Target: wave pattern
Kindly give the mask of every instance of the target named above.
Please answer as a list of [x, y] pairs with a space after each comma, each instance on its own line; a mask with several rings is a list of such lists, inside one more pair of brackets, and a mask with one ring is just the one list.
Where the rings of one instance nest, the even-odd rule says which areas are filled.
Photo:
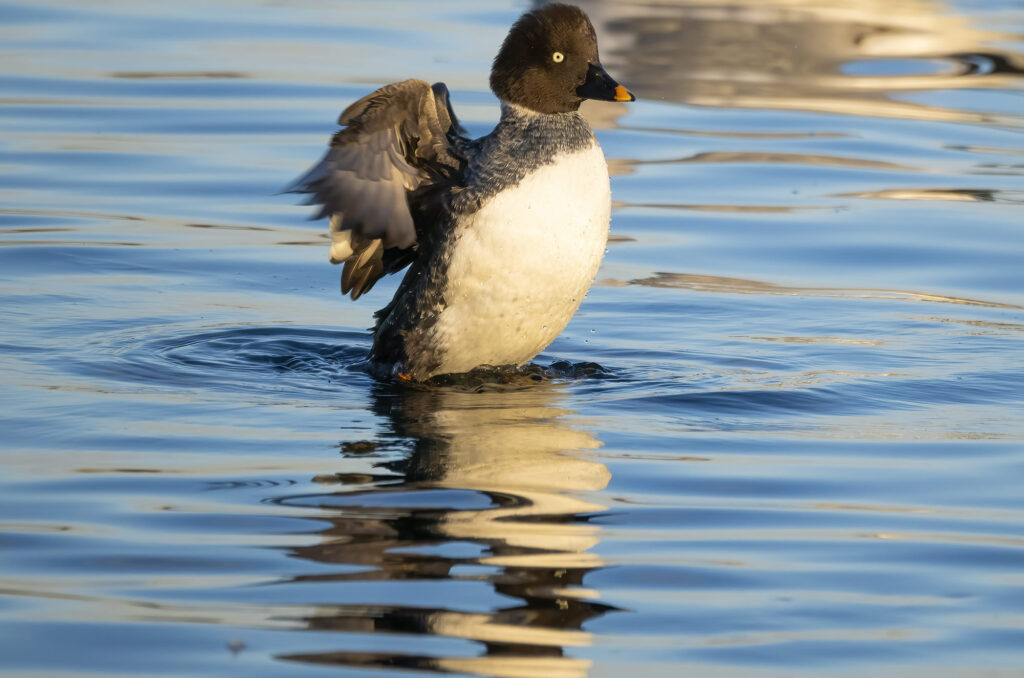
[[340, 109], [376, 85], [413, 76], [447, 81], [462, 122], [476, 135], [487, 131], [498, 113], [485, 82], [491, 57], [521, 6], [496, 0], [438, 13], [436, 3], [95, 2], [43, 0], [0, 5], [0, 599], [0, 677], [472, 675], [517, 678], [632, 676], [1010, 676], [1019, 673], [1024, 636], [1024, 506], [1019, 479], [1024, 463], [1024, 240], [1021, 236], [1023, 18], [1018, 3], [866, 0], [579, 2], [595, 20], [605, 64], [641, 101], [584, 107], [610, 160], [616, 209], [604, 268], [575, 320], [535, 364], [516, 373], [484, 371], [416, 389], [375, 381], [364, 367], [373, 310], [389, 298], [386, 280], [356, 305], [340, 299], [336, 271], [325, 262], [326, 229], [277, 192], [319, 155]]

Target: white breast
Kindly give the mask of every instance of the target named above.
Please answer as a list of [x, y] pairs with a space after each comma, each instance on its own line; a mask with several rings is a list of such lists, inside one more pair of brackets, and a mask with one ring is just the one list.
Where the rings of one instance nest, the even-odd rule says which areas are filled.
[[606, 245], [610, 213], [610, 189], [606, 162], [597, 142], [584, 151], [563, 155], [523, 179], [517, 187], [500, 192], [479, 211], [459, 224], [444, 296], [446, 306], [429, 332], [432, 343], [443, 348], [444, 361], [432, 374], [463, 372], [479, 365], [523, 364], [537, 355], [560, 333], [578, 308], [596, 274]]

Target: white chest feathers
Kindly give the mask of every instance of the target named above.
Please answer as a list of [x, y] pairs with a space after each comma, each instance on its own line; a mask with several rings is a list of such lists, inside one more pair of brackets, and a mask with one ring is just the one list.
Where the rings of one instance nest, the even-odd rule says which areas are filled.
[[442, 348], [443, 361], [432, 374], [465, 372], [479, 365], [523, 364], [537, 355], [564, 329], [584, 298], [596, 274], [606, 246], [610, 214], [610, 188], [606, 162], [597, 142], [586, 150], [556, 157], [553, 162], [527, 175], [517, 186], [504, 190], [459, 225], [444, 293], [445, 307], [430, 331], [432, 343]]

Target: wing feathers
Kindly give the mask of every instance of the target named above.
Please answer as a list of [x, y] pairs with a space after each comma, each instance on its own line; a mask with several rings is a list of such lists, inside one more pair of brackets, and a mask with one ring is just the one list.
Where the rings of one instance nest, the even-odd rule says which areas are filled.
[[344, 263], [341, 285], [343, 293], [351, 293], [353, 300], [370, 289], [380, 276], [395, 271], [394, 262], [406, 263], [412, 258], [402, 255], [389, 255], [385, 266], [384, 250], [405, 250], [417, 246], [417, 234], [410, 207], [421, 189], [457, 176], [465, 161], [448, 136], [462, 131], [451, 112], [447, 90], [442, 83], [431, 86], [420, 80], [408, 80], [384, 87], [358, 100], [343, 111], [337, 122], [345, 127], [335, 134], [324, 158], [286, 190], [310, 195], [309, 203], [321, 206], [313, 218], [330, 217], [331, 244], [329, 258], [332, 263]]
[[356, 252], [346, 260], [341, 279], [341, 286], [342, 294], [351, 293], [351, 298], [355, 300], [371, 288], [376, 281], [383, 275], [382, 245], [379, 239], [363, 240]]
[[352, 238], [352, 230], [343, 230], [341, 224], [342, 220], [340, 214], [331, 215], [330, 222], [330, 228], [331, 244], [329, 254], [330, 263], [337, 264], [341, 263], [350, 257], [353, 253]]

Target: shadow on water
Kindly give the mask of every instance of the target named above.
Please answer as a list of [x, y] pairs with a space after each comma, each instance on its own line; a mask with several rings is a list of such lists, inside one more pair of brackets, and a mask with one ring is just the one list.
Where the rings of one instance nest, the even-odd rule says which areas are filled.
[[406, 634], [472, 641], [484, 649], [481, 654], [434, 654], [412, 653], [392, 641], [386, 651], [334, 650], [283, 654], [283, 660], [353, 667], [401, 667], [429, 671], [529, 677], [586, 676], [590, 663], [567, 655], [567, 648], [591, 645], [591, 635], [581, 629], [584, 623], [614, 609], [597, 601], [599, 593], [584, 586], [584, 577], [602, 566], [601, 558], [588, 552], [600, 540], [600, 529], [587, 521], [605, 508], [584, 496], [605, 488], [611, 476], [604, 464], [574, 456], [573, 451], [597, 448], [601, 444], [590, 433], [567, 424], [560, 404], [562, 385], [546, 382], [523, 390], [467, 393], [449, 388], [420, 390], [377, 384], [372, 391], [373, 409], [387, 424], [376, 440], [341, 443], [341, 455], [370, 456], [383, 447], [412, 445], [410, 453], [375, 464], [380, 474], [330, 474], [315, 478], [329, 491], [278, 498], [277, 504], [317, 509], [330, 526], [321, 532], [319, 543], [291, 549], [292, 556], [324, 564], [349, 566], [341, 572], [296, 577], [293, 583], [416, 583], [418, 593], [397, 604], [368, 603], [323, 604], [304, 620], [310, 630], [366, 634]]

